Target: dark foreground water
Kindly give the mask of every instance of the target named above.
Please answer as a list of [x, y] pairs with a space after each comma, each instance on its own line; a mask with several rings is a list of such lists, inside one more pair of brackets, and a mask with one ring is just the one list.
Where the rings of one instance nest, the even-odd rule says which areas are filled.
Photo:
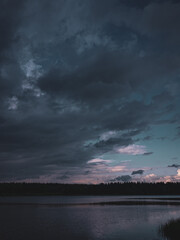
[[[138, 205], [136, 199], [125, 197], [57, 197], [0, 197], [0, 240], [65, 240], [81, 239], [86, 240], [144, 240], [160, 240], [165, 239], [160, 236], [158, 229], [159, 229], [160, 225], [167, 223], [170, 219], [176, 219], [180, 218], [180, 205], [171, 204], [171, 201], [176, 202], [176, 196], [172, 201], [167, 195], [165, 200], [161, 199], [156, 200], [150, 196], [146, 197], [150, 204], [155, 200], [158, 204], [148, 205]], [[166, 205], [161, 205], [163, 201], [170, 202]], [[128, 205], [123, 203], [131, 201], [132, 203]], [[120, 204], [113, 204], [113, 202], [117, 202]], [[134, 201], [137, 205], [132, 205]], [[145, 201], [141, 199], [140, 201]]]

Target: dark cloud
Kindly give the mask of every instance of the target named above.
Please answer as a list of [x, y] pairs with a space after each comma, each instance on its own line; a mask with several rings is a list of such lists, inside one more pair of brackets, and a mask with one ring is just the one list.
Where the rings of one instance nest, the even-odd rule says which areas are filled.
[[130, 182], [132, 180], [131, 176], [127, 175], [121, 175], [123, 176], [119, 176], [115, 178], [110, 180], [110, 181], [115, 182]]
[[120, 146], [128, 145], [132, 143], [133, 143], [133, 142], [132, 138], [111, 138], [107, 140], [103, 140], [99, 141], [93, 145], [97, 148], [104, 148], [105, 150], [109, 150], [113, 148], [111, 147]]
[[168, 167], [179, 168], [180, 166], [179, 164], [171, 164], [173, 165], [168, 165]]
[[151, 136], [147, 136], [143, 138], [144, 141], [148, 141], [153, 139], [153, 137]]
[[0, 79], [0, 98], [2, 103], [2, 97], [5, 96], [13, 94], [18, 88], [22, 78], [22, 75], [17, 62], [16, 56], [14, 56], [13, 49], [14, 46], [18, 40], [17, 34], [16, 33], [21, 22], [21, 12], [24, 8], [23, 3], [24, 2], [20, 0], [16, 3], [8, 0], [2, 0], [0, 3], [0, 33], [1, 37], [0, 42], [0, 62], [1, 66]]
[[65, 175], [61, 175], [63, 176], [58, 176], [58, 178], [56, 179], [63, 180], [69, 179], [69, 176]]
[[133, 175], [140, 174], [141, 176], [144, 172], [144, 170], [136, 170], [138, 171], [134, 171], [130, 174]]
[[180, 126], [178, 127], [177, 128], [177, 133], [176, 137], [179, 138], [180, 136]]
[[142, 154], [146, 156], [149, 155], [153, 154], [153, 152], [145, 152], [147, 153]]
[[[68, 0], [64, 1], [31, 1], [27, 0], [15, 2], [4, 0], [0, 4], [0, 31], [1, 35], [0, 46], [0, 142], [0, 176], [1, 180], [31, 178], [47, 174], [53, 174], [53, 171], [69, 167], [84, 167], [88, 161], [105, 153], [113, 151], [115, 147], [126, 146], [134, 143], [140, 139], [139, 134], [145, 134], [143, 141], [152, 139], [146, 132], [152, 125], [171, 124], [179, 124], [179, 116], [178, 107], [180, 86], [179, 81], [179, 48], [180, 32], [179, 28], [180, 16], [180, 4], [175, 1], [120, 1], [116, 0], [110, 1], [79, 1]], [[102, 134], [114, 131], [114, 135], [104, 139]], [[119, 181], [123, 180], [128, 176], [119, 176]], [[143, 155], [149, 155], [154, 152], [148, 152]], [[65, 175], [60, 173], [60, 177]]]
[[[2, 0], [0, 3], [0, 32], [1, 36], [0, 45], [0, 49], [1, 63], [8, 60], [8, 55], [6, 51], [7, 51], [11, 48], [13, 43], [16, 41], [17, 41], [16, 36], [16, 32], [21, 20], [21, 12], [23, 9], [23, 2], [24, 1], [20, 0], [17, 2], [16, 3], [9, 0]], [[3, 60], [2, 58], [3, 56]]]
[[84, 172], [84, 175], [87, 175], [91, 173], [91, 172], [92, 171], [88, 170]]

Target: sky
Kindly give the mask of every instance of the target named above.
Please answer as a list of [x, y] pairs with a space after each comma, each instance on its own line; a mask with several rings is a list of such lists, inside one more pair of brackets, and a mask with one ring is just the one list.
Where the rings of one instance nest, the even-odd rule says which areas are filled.
[[0, 182], [30, 182], [87, 183], [141, 181], [146, 182], [180, 182], [180, 30], [180, 1], [170, 0], [54, 0], [0, 0], [0, 159]]

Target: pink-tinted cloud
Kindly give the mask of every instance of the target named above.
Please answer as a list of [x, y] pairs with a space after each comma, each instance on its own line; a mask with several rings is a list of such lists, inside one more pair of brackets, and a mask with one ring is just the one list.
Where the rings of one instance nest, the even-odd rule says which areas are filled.
[[163, 183], [172, 182], [180, 182], [180, 168], [179, 170], [178, 168], [177, 173], [176, 175], [172, 175], [160, 176], [153, 173], [148, 174], [144, 176], [137, 177], [137, 176], [132, 179], [132, 181], [148, 182], [165, 182]]
[[126, 167], [124, 166], [113, 166], [115, 167], [110, 167], [110, 170], [113, 172], [119, 172], [124, 171]]

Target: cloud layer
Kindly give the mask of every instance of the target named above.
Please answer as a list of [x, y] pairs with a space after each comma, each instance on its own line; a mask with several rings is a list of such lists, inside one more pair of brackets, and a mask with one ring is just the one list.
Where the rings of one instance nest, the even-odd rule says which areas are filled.
[[[146, 148], [146, 142], [153, 138], [140, 137], [153, 126], [172, 125], [177, 129], [180, 125], [179, 119], [180, 81], [179, 58], [180, 22], [180, 4], [176, 1], [160, 1], [152, 0], [145, 1], [91, 0], [41, 1], [19, 0], [16, 4], [9, 0], [3, 0], [0, 4], [0, 14], [1, 18], [0, 31], [1, 36], [0, 45], [0, 175], [0, 181], [31, 179], [53, 181], [63, 180], [74, 181], [92, 173], [90, 165], [102, 162], [109, 165], [116, 173], [121, 165], [112, 158], [108, 160], [102, 160], [104, 154], [114, 154], [136, 156], [148, 158], [154, 156], [154, 149]], [[103, 180], [103, 166], [88, 182], [98, 178]], [[104, 180], [109, 178], [110, 172], [104, 174]], [[173, 138], [179, 139], [178, 131]], [[165, 166], [173, 164], [165, 162]]]

